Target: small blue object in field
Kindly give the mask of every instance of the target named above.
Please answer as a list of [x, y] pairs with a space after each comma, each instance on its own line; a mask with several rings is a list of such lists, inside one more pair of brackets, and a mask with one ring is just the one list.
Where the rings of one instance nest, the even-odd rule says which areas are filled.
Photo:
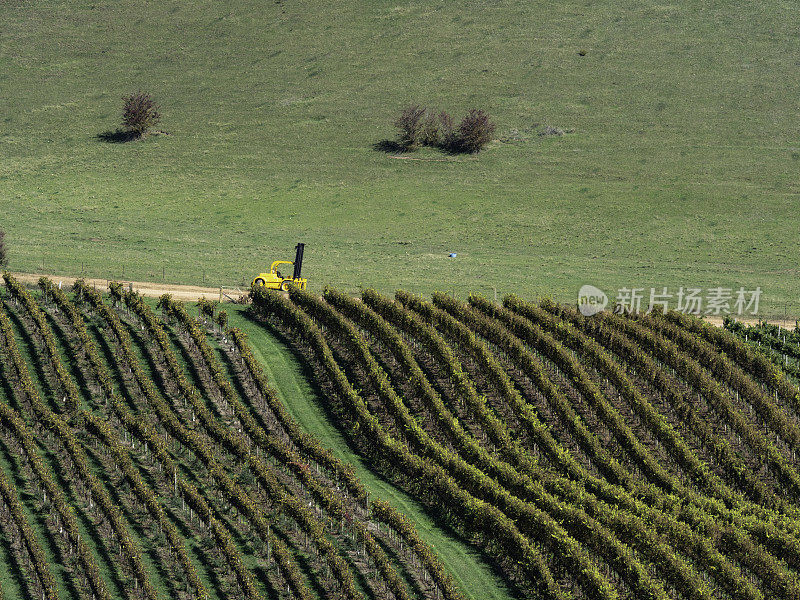
[[457, 253], [453, 252], [448, 254], [450, 258], [455, 258], [457, 255]]

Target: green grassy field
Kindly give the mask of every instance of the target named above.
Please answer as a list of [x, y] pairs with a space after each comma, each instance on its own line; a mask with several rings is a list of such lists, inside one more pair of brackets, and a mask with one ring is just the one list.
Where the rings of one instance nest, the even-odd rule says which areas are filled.
[[[0, 41], [0, 228], [6, 230], [11, 269], [183, 283], [240, 284], [278, 258], [291, 259], [296, 241], [307, 242], [306, 273], [313, 287], [441, 290], [553, 295], [568, 301], [583, 283], [593, 283], [613, 296], [619, 287], [762, 287], [762, 314], [800, 316], [798, 284], [800, 132], [796, 35], [800, 19], [795, 4], [783, 2], [519, 2], [306, 2], [121, 2], [4, 2]], [[402, 161], [372, 148], [375, 143], [394, 136], [392, 118], [410, 101], [448, 110], [458, 118], [471, 107], [485, 108], [497, 121], [497, 140], [481, 155], [453, 157], [429, 150]], [[162, 105], [164, 134], [126, 145], [101, 142], [96, 135], [119, 127], [123, 93], [150, 90]], [[563, 137], [538, 137], [543, 123], [575, 131]]]

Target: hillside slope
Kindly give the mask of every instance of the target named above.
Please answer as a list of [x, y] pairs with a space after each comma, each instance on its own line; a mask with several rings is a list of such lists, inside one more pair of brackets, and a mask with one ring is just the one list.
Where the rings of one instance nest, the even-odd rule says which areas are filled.
[[[6, 2], [3, 6], [0, 80], [6, 93], [0, 112], [0, 209], [13, 270], [142, 280], [167, 279], [184, 283], [238, 285], [304, 240], [312, 285], [429, 291], [548, 293], [570, 301], [581, 284], [594, 283], [608, 292], [624, 287], [718, 286], [764, 290], [763, 312], [800, 314], [796, 284], [798, 167], [800, 160], [795, 39], [800, 20], [796, 5], [780, 1], [703, 3], [613, 2], [338, 2], [97, 2], [51, 1], [34, 3]], [[472, 107], [485, 109], [497, 120], [497, 140], [479, 156], [449, 156], [426, 150], [414, 160], [397, 160], [372, 146], [395, 135], [390, 122], [411, 101], [460, 116]], [[96, 137], [119, 126], [122, 95], [140, 89], [151, 91], [162, 106], [164, 133], [138, 143], [108, 144]], [[574, 131], [562, 137], [538, 137], [543, 124]]]

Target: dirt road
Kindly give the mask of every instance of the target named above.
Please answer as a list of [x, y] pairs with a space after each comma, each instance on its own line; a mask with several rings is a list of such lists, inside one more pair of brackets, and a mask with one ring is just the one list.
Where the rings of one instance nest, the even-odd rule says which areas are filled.
[[[134, 290], [147, 297], [158, 297], [165, 293], [171, 294], [174, 299], [184, 301], [197, 301], [201, 296], [211, 300], [236, 301], [249, 290], [234, 288], [218, 288], [182, 285], [168, 283], [136, 282], [123, 281], [126, 289], [130, 284]], [[71, 286], [77, 278], [71, 277], [38, 274], [12, 273], [14, 277], [25, 284], [36, 285], [40, 277], [45, 276], [57, 284], [61, 282], [64, 286]], [[108, 291], [108, 280], [85, 278], [86, 283], [94, 286], [104, 292]], [[790, 330], [795, 326], [794, 320], [769, 319], [768, 322]], [[723, 320], [722, 316], [708, 315], [705, 320], [717, 326], [722, 326]], [[756, 317], [740, 317], [736, 319], [748, 324], [757, 324], [760, 320]]]
[[[123, 281], [126, 290], [131, 286], [133, 290], [138, 292], [144, 296], [153, 297], [158, 297], [166, 293], [171, 294], [174, 299], [184, 301], [197, 301], [201, 296], [213, 300], [233, 301], [237, 300], [248, 291], [235, 288], [216, 288], [182, 285], [167, 283], [137, 282]], [[77, 278], [71, 277], [40, 274], [12, 273], [14, 277], [24, 284], [36, 285], [40, 277], [45, 276], [58, 285], [60, 283], [65, 286], [71, 286]], [[86, 283], [104, 292], [108, 290], [108, 279], [99, 279], [85, 278]]]

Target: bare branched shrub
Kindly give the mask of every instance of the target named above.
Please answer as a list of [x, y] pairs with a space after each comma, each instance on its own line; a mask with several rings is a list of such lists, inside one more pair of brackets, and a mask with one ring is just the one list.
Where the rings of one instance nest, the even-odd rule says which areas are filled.
[[439, 113], [441, 147], [446, 150], [455, 151], [456, 149], [458, 136], [453, 119], [445, 110]]
[[484, 111], [476, 109], [471, 109], [463, 119], [459, 125], [458, 132], [458, 150], [462, 152], [474, 153], [480, 151], [485, 145], [491, 141], [496, 127], [489, 117]]
[[422, 119], [426, 111], [423, 107], [413, 104], [404, 109], [396, 120], [394, 124], [398, 129], [400, 143], [406, 150], [414, 150], [419, 147], [422, 127]]
[[472, 153], [477, 152], [490, 142], [495, 131], [495, 125], [484, 111], [475, 109], [469, 111], [456, 128], [452, 118], [445, 110], [437, 114], [417, 104], [412, 104], [402, 111], [394, 123], [399, 133], [398, 142], [385, 140], [375, 145], [376, 149], [384, 151], [412, 151], [422, 146], [435, 147], [451, 153]]
[[440, 144], [440, 123], [439, 116], [428, 110], [426, 110], [421, 126], [420, 133], [420, 142], [422, 146], [438, 147]]
[[159, 112], [159, 108], [150, 94], [139, 91], [140, 92], [123, 97], [124, 102], [123, 111], [123, 126], [137, 137], [141, 137], [145, 134], [160, 121], [161, 116]]

